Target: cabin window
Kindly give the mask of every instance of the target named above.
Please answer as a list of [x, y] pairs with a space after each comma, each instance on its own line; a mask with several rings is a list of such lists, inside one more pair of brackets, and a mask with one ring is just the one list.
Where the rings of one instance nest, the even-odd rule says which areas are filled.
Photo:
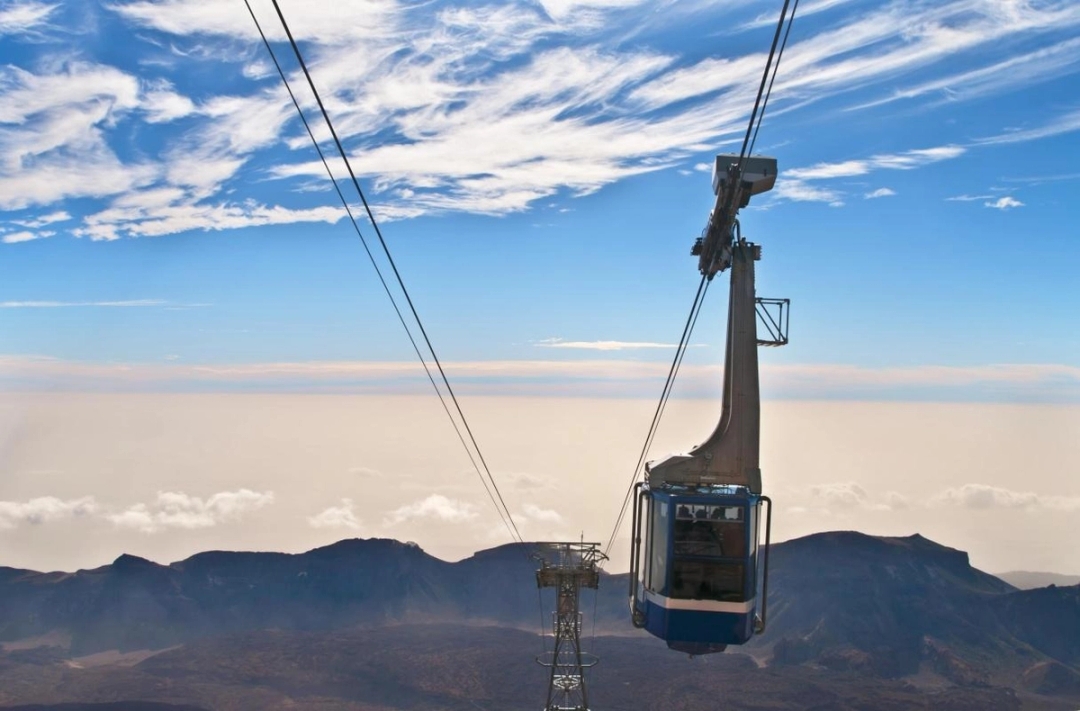
[[744, 586], [744, 564], [722, 561], [682, 559], [676, 558], [673, 564], [671, 589], [669, 597], [679, 599], [712, 600], [718, 601], [741, 602], [745, 601]]
[[746, 525], [744, 519], [745, 509], [741, 507], [725, 506], [698, 506], [680, 503], [677, 508], [673, 539], [675, 556], [697, 556], [739, 558], [745, 558], [747, 554]]
[[652, 518], [651, 523], [652, 529], [650, 538], [651, 546], [649, 553], [649, 564], [647, 568], [647, 586], [649, 590], [664, 594], [667, 572], [667, 565], [669, 532], [669, 506], [668, 502], [652, 500]]
[[744, 576], [748, 545], [747, 534], [746, 508], [737, 506], [681, 504], [676, 506], [672, 545], [673, 556], [670, 598], [745, 602]]

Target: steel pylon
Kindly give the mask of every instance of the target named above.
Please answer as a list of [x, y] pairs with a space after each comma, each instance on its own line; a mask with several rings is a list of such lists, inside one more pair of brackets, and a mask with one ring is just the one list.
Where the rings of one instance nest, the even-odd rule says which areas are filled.
[[556, 589], [556, 608], [553, 614], [553, 649], [537, 659], [540, 664], [551, 669], [545, 711], [589, 711], [588, 696], [584, 674], [586, 669], [598, 663], [594, 655], [583, 653], [581, 645], [582, 613], [580, 609], [580, 588], [598, 589], [599, 580], [598, 564], [607, 557], [601, 552], [599, 543], [570, 542], [537, 543], [540, 567], [536, 574], [538, 587]]

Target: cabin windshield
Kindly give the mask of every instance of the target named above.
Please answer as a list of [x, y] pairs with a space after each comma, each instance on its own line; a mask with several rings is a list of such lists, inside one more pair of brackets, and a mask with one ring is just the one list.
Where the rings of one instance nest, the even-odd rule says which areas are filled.
[[676, 510], [672, 542], [674, 556], [670, 596], [674, 598], [725, 601], [744, 601], [744, 561], [747, 555], [745, 508], [737, 506], [696, 505], [679, 503]]
[[673, 543], [675, 556], [700, 556], [734, 558], [745, 558], [747, 549], [744, 508], [727, 506], [696, 506], [679, 504], [674, 529]]

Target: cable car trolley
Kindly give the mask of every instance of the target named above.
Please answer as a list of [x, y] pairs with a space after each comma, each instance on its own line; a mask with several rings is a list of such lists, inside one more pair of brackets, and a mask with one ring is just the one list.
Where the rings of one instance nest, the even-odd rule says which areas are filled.
[[[731, 268], [722, 405], [719, 423], [707, 440], [685, 455], [676, 455], [646, 464], [644, 481], [637, 483], [633, 503], [630, 576], [630, 604], [633, 624], [666, 641], [670, 648], [694, 655], [722, 651], [729, 645], [741, 645], [765, 629], [767, 615], [768, 558], [772, 503], [763, 493], [759, 459], [760, 400], [757, 348], [761, 345], [786, 345], [789, 300], [756, 298], [753, 264], [761, 258], [761, 246], [743, 240], [735, 214], [753, 195], [772, 189], [776, 176], [776, 161], [773, 157], [717, 155], [713, 178], [716, 203], [708, 224], [692, 250], [704, 279]], [[763, 327], [762, 338], [758, 334], [759, 319]]]

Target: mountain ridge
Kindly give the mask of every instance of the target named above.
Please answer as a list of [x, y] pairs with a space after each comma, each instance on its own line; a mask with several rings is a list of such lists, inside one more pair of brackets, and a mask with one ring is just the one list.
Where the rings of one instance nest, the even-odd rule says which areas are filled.
[[[225, 637], [277, 630], [282, 634], [323, 635], [351, 631], [361, 635], [400, 625], [447, 624], [513, 628], [535, 636], [541, 620], [549, 619], [553, 599], [541, 596], [539, 619], [534, 562], [515, 543], [485, 550], [456, 562], [441, 561], [414, 544], [385, 539], [347, 539], [302, 553], [206, 551], [165, 566], [130, 554], [118, 556], [112, 564], [70, 573], [0, 569], [0, 643], [36, 638], [71, 640], [60, 656], [77, 657], [107, 651], [160, 650]], [[852, 531], [831, 531], [776, 544], [772, 547], [768, 629], [740, 652], [754, 656], [759, 666], [780, 670], [815, 669], [884, 680], [922, 679], [963, 688], [1022, 688], [1071, 695], [1080, 675], [1080, 587], [1022, 590], [971, 566], [968, 554], [919, 536], [879, 537]], [[630, 626], [627, 609], [627, 575], [602, 573], [600, 590], [585, 593], [583, 607], [602, 635], [624, 637], [631, 643], [655, 642]], [[0, 661], [53, 663], [49, 654], [0, 653]]]

